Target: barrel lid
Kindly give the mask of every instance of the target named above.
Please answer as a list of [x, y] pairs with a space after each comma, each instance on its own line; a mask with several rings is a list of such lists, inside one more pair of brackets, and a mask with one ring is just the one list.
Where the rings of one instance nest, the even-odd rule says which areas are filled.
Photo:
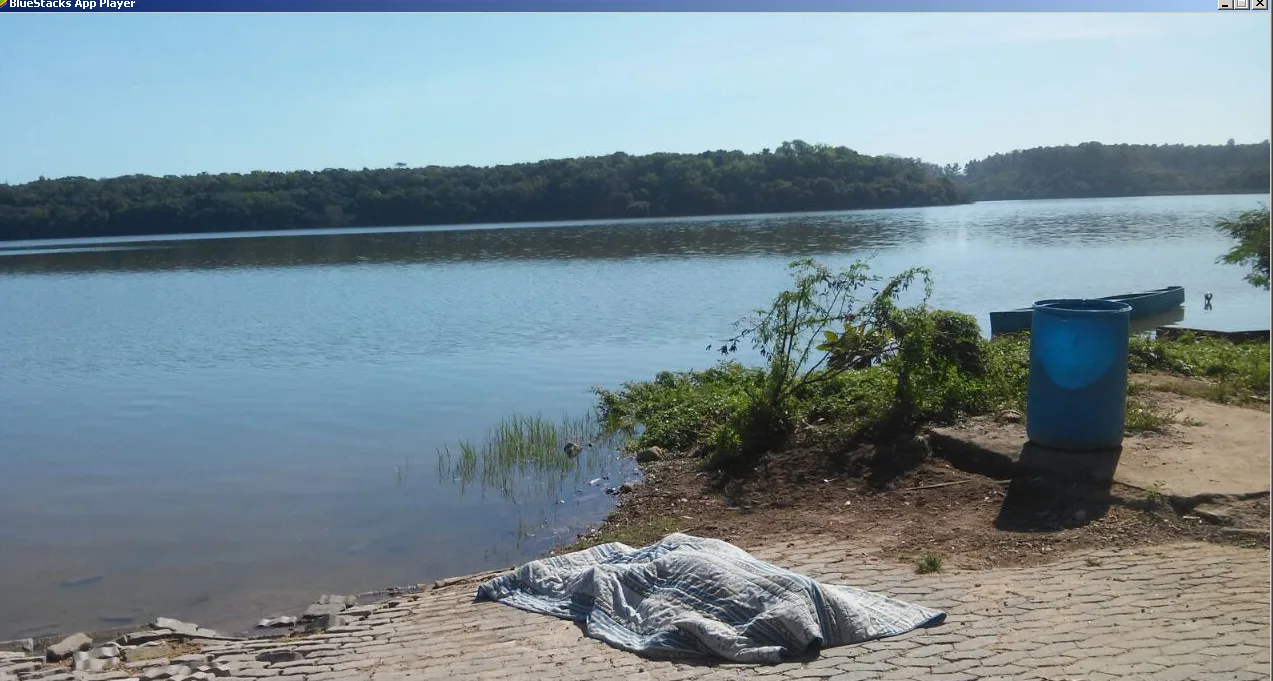
[[1125, 302], [1101, 299], [1052, 299], [1038, 301], [1033, 304], [1033, 310], [1038, 311], [1044, 311], [1063, 314], [1084, 315], [1104, 314], [1113, 315], [1130, 313], [1132, 309], [1131, 305]]

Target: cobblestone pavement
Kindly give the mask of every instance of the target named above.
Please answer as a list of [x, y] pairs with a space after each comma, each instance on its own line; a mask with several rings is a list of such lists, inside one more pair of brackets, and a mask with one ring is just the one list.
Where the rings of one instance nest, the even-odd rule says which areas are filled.
[[[1070, 557], [1043, 567], [916, 575], [912, 567], [880, 562], [849, 546], [814, 540], [760, 548], [754, 555], [824, 581], [864, 587], [949, 612], [946, 624], [898, 637], [826, 650], [814, 660], [769, 666], [676, 664], [640, 658], [586, 638], [575, 624], [490, 603], [473, 604], [474, 582], [464, 582], [357, 611], [370, 614], [352, 624], [287, 642], [251, 641], [208, 649], [222, 671], [240, 678], [278, 677], [292, 681], [468, 679], [599, 679], [658, 680], [743, 678], [869, 680], [1109, 679], [1113, 678], [1238, 680], [1270, 679], [1269, 552], [1203, 544], [1182, 544]], [[262, 652], [285, 646], [305, 656], [301, 659], [269, 663], [257, 660]]]

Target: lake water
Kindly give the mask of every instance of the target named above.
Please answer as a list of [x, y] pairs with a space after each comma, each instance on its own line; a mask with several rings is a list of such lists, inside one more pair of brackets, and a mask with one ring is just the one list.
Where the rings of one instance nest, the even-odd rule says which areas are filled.
[[[235, 629], [264, 614], [297, 610], [318, 594], [358, 592], [514, 564], [572, 537], [605, 514], [611, 502], [602, 489], [632, 473], [607, 447], [590, 448], [561, 480], [521, 482], [516, 504], [498, 489], [460, 484], [438, 462], [438, 449], [476, 439], [509, 414], [578, 415], [591, 407], [590, 386], [651, 377], [658, 370], [702, 368], [716, 360], [704, 345], [728, 333], [735, 319], [769, 300], [787, 281], [786, 261], [810, 255], [840, 266], [869, 256], [880, 275], [921, 264], [935, 272], [935, 304], [979, 315], [1045, 298], [1101, 296], [1178, 284], [1187, 287], [1186, 325], [1229, 330], [1269, 328], [1269, 294], [1244, 283], [1241, 269], [1214, 264], [1229, 244], [1210, 227], [1216, 219], [1267, 202], [1267, 196], [1201, 196], [992, 203], [928, 209], [655, 221], [258, 234], [0, 244], [0, 638], [141, 623], [159, 614]], [[1203, 291], [1214, 293], [1214, 310], [1202, 310]]]

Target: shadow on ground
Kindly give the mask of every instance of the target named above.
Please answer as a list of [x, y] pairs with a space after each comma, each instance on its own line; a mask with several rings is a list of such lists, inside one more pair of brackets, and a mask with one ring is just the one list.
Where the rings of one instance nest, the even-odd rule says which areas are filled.
[[1115, 472], [1122, 452], [1121, 448], [1082, 452], [1076, 452], [1050, 449], [1027, 442], [1023, 447], [995, 523], [996, 529], [1020, 532], [1048, 532], [1080, 527], [1104, 516], [1110, 509]]

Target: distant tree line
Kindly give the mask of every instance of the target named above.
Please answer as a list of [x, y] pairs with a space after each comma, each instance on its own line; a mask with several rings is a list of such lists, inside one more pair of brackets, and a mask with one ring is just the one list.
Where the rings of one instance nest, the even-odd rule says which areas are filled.
[[1231, 139], [1227, 145], [1108, 145], [1092, 142], [1072, 146], [1044, 147], [995, 155], [957, 167], [930, 168], [936, 174], [952, 178], [960, 189], [976, 200], [1079, 198], [1189, 194], [1268, 193], [1270, 188], [1269, 157], [1269, 140], [1256, 144], [1235, 144]]
[[1067, 198], [1216, 193], [1265, 193], [1269, 191], [1269, 142], [1202, 146], [1085, 144], [1014, 151], [967, 163], [941, 166], [907, 158], [862, 155], [850, 149], [796, 141], [757, 153], [715, 151], [692, 154], [611, 155], [487, 167], [410, 167], [400, 162], [386, 169], [261, 172], [158, 177], [137, 175], [100, 180], [78, 177], [43, 179], [20, 185], [0, 184], [0, 240], [360, 226], [394, 226], [767, 213], [947, 205], [974, 200]]
[[355, 226], [387, 226], [759, 213], [946, 205], [965, 201], [950, 178], [934, 175], [927, 164], [915, 159], [863, 155], [846, 148], [792, 141], [758, 153], [719, 151], [690, 154], [611, 155], [489, 167], [406, 167], [402, 162], [385, 169], [303, 171], [156, 177], [137, 175], [100, 180], [77, 177], [39, 180], [21, 185], [0, 185], [0, 240]]

